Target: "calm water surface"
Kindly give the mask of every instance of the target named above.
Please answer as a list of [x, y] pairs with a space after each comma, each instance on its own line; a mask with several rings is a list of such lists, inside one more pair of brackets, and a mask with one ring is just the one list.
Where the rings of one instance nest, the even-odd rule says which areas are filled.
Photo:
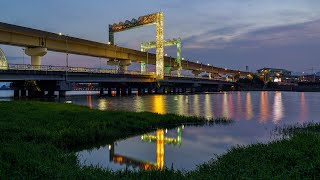
[[127, 168], [136, 168], [147, 169], [151, 167], [163, 168], [165, 166], [170, 168], [190, 170], [218, 155], [225, 153], [229, 149], [234, 146], [241, 145], [246, 145], [258, 142], [265, 143], [274, 139], [272, 132], [276, 126], [287, 124], [292, 124], [308, 122], [319, 122], [320, 109], [319, 105], [320, 93], [288, 92], [233, 92], [231, 93], [201, 94], [197, 95], [158, 95], [123, 97], [109, 97], [101, 98], [91, 95], [79, 97], [80, 96], [71, 96], [61, 100], [61, 102], [70, 101], [75, 104], [83, 105], [102, 110], [112, 109], [113, 110], [144, 111], [156, 112], [161, 114], [168, 113], [202, 116], [209, 118], [225, 117], [233, 119], [235, 122], [229, 125], [202, 126], [202, 127], [183, 126], [171, 130], [159, 129], [151, 133], [133, 137], [97, 148], [88, 150], [84, 150], [77, 153], [80, 164], [85, 165], [92, 165], [115, 170]]

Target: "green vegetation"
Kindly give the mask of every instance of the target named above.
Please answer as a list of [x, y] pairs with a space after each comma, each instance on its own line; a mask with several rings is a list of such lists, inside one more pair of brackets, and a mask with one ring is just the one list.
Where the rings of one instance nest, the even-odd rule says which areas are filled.
[[[224, 155], [215, 158], [199, 167], [194, 171], [184, 172], [171, 170], [155, 171], [120, 171], [114, 172], [91, 167], [78, 167], [74, 149], [106, 143], [122, 138], [150, 131], [155, 127], [166, 127], [170, 125], [182, 123], [198, 123], [203, 124], [207, 122], [205, 119], [172, 115], [159, 115], [151, 113], [137, 113], [91, 110], [87, 108], [68, 104], [60, 104], [37, 102], [25, 102], [0, 102], [0, 109], [0, 139], [1, 143], [0, 154], [0, 179], [6, 179], [10, 178], [21, 179], [107, 179], [236, 179], [240, 177], [244, 179], [301, 179], [305, 178], [320, 179], [320, 139], [319, 135], [320, 124], [311, 124], [299, 127], [291, 126], [281, 130], [285, 135], [284, 139], [267, 144], [257, 144], [244, 147], [235, 147]], [[219, 123], [225, 123], [227, 120], [220, 120]]]
[[228, 121], [221, 119], [213, 122], [203, 118], [178, 116], [173, 114], [161, 115], [146, 112], [140, 113], [92, 110], [88, 108], [69, 104], [61, 104], [42, 102], [17, 101], [13, 102], [0, 102], [0, 140], [1, 144], [0, 153], [0, 177], [35, 178], [39, 178], [43, 177], [50, 178], [84, 178], [119, 177], [109, 172], [91, 168], [80, 168], [77, 164], [77, 159], [74, 150], [86, 146], [90, 146], [110, 143], [123, 138], [148, 132], [153, 131], [155, 127], [171, 127], [180, 125], [183, 123], [195, 123], [199, 124], [216, 123], [223, 123]]

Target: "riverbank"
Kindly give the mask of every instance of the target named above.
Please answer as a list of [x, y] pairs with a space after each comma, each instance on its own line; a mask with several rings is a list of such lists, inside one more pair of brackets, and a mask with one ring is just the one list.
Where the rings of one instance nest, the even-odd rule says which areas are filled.
[[[61, 179], [156, 179], [234, 179], [239, 177], [250, 178], [268, 178], [272, 177], [281, 179], [290, 178], [301, 178], [305, 177], [318, 178], [320, 161], [320, 139], [318, 135], [320, 128], [319, 124], [306, 126], [301, 128], [291, 127], [286, 128], [285, 134], [290, 134], [292, 138], [265, 144], [257, 144], [244, 147], [238, 147], [231, 149], [228, 153], [200, 166], [195, 171], [184, 172], [169, 170], [160, 171], [114, 172], [91, 167], [82, 167], [78, 166], [74, 150], [86, 146], [90, 147], [109, 143], [119, 139], [151, 131], [156, 127], [166, 127], [183, 123], [197, 123], [202, 124], [207, 123], [207, 119], [172, 115], [159, 115], [152, 113], [139, 113], [92, 110], [88, 108], [67, 104], [60, 104], [41, 102], [34, 102], [16, 101], [14, 102], [0, 102], [0, 109], [0, 140], [1, 144], [0, 153], [0, 177], [4, 179], [11, 178], [28, 179], [32, 178]], [[221, 119], [216, 123], [226, 123], [230, 121]]]
[[113, 142], [120, 139], [152, 131], [156, 128], [174, 127], [183, 124], [194, 123], [198, 124], [217, 123], [225, 123], [228, 121], [222, 119], [214, 121], [209, 121], [204, 118], [178, 116], [172, 114], [160, 115], [153, 113], [144, 112], [140, 113], [113, 111], [105, 111], [93, 110], [86, 107], [78, 106], [70, 104], [62, 104], [43, 102], [22, 101], [0, 102], [0, 140], [1, 144], [0, 153], [0, 177], [9, 178], [7, 177], [27, 178], [25, 179], [45, 177], [49, 179], [55, 179], [61, 177], [71, 179], [76, 177], [81, 178], [87, 178], [104, 177], [108, 176], [117, 177], [117, 175], [110, 172], [91, 168], [82, 168], [77, 165], [77, 158], [74, 152], [77, 149], [96, 146]]

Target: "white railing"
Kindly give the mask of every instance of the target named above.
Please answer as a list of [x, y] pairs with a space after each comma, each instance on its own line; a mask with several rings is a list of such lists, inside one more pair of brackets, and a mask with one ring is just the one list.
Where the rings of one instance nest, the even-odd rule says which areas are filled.
[[[80, 72], [91, 73], [112, 74], [119, 74], [138, 75], [147, 75], [155, 77], [155, 72], [151, 72], [131, 71], [120, 71], [113, 69], [92, 68], [80, 67], [72, 67], [60, 66], [42, 65], [38, 66], [27, 64], [8, 64], [8, 67], [1, 67], [0, 65], [0, 70], [22, 70], [26, 71], [30, 70], [34, 71], [38, 71], [53, 72], [51, 71], [60, 72]], [[181, 75], [179, 76], [176, 74], [165, 74], [165, 76], [170, 77], [192, 78], [200, 79], [215, 80], [221, 81], [225, 81], [227, 80], [223, 80], [214, 78], [210, 78], [206, 76]]]
[[[65, 72], [79, 72], [94, 73], [113, 74], [120, 74], [139, 75], [148, 75], [152, 76], [156, 74], [154, 72], [150, 72], [130, 71], [124, 71], [122, 72], [117, 70], [111, 69], [94, 68], [76, 67], [56, 66], [46, 65], [42, 65], [38, 66], [26, 64], [9, 64], [9, 67], [8, 65], [7, 70], [24, 70], [41, 71], [50, 72], [48, 71]], [[7, 68], [3, 68], [1, 69], [5, 69]]]

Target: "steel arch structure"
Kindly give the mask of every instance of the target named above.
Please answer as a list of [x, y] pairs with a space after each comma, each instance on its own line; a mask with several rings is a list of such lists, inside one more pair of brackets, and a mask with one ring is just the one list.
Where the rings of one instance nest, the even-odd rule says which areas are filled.
[[[164, 40], [164, 47], [167, 46], [176, 46], [177, 48], [177, 56], [176, 61], [178, 68], [178, 77], [180, 77], [182, 68], [181, 63], [181, 57], [182, 59], [181, 52], [181, 38], [175, 38], [171, 39], [168, 39]], [[141, 43], [141, 50], [142, 52], [146, 52], [150, 49], [152, 49], [156, 48], [156, 42], [154, 41], [150, 42], [145, 42]], [[145, 62], [142, 62], [141, 65], [141, 70], [145, 69]]]
[[157, 79], [161, 79], [160, 80], [164, 78], [164, 31], [163, 24], [164, 16], [162, 12], [158, 12], [156, 13], [147, 15], [139, 17], [138, 19], [132, 19], [131, 21], [127, 20], [124, 22], [116, 23], [112, 25], [109, 25], [109, 42], [114, 45], [114, 33], [119, 32], [120, 32], [144, 26], [152, 25], [156, 24], [156, 75]]

